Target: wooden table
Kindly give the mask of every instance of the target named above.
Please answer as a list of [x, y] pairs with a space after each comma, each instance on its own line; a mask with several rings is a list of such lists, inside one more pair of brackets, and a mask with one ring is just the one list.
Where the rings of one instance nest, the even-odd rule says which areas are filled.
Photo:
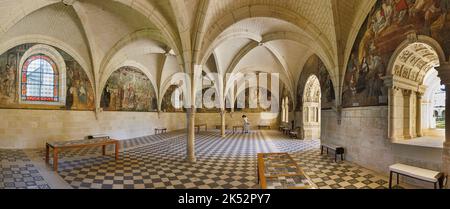
[[267, 129], [271, 129], [271, 126], [269, 125], [258, 125], [258, 129], [264, 129], [262, 128]]
[[158, 133], [162, 134], [163, 133], [167, 133], [167, 128], [155, 128], [155, 135], [159, 134]]
[[312, 189], [319, 188], [312, 181], [303, 171], [288, 153], [258, 153], [258, 182], [262, 189]]
[[240, 125], [235, 125], [237, 126], [233, 126], [233, 133], [237, 132], [237, 129], [241, 128], [243, 133], [244, 131], [244, 126]]
[[207, 131], [207, 124], [196, 124], [195, 127], [197, 129], [197, 133], [201, 132], [200, 131], [200, 129], [203, 125], [205, 127], [205, 131]]
[[60, 142], [47, 142], [46, 145], [46, 154], [45, 159], [47, 164], [49, 164], [49, 153], [51, 147], [53, 150], [53, 167], [54, 171], [58, 171], [58, 153], [63, 150], [75, 148], [79, 148], [94, 147], [101, 146], [102, 148], [102, 154], [106, 156], [106, 146], [111, 144], [115, 145], [115, 159], [117, 160], [119, 156], [119, 141], [114, 139], [104, 138], [95, 138], [97, 139], [79, 140]]

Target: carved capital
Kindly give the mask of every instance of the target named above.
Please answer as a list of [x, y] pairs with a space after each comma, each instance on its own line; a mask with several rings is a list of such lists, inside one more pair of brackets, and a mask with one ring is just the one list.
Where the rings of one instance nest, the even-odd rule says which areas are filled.
[[424, 94], [425, 93], [420, 92], [416, 92], [416, 95], [417, 99], [422, 99], [422, 98]]
[[407, 39], [410, 43], [414, 43], [418, 42], [418, 37], [415, 31], [411, 32], [407, 34]]
[[412, 94], [412, 90], [405, 89], [401, 89], [403, 96], [411, 96]]

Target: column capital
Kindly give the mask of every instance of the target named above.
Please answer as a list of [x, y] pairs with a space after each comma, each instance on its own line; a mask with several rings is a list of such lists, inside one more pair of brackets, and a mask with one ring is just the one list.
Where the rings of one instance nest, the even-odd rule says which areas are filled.
[[438, 72], [438, 76], [441, 80], [441, 83], [446, 85], [450, 85], [450, 63], [441, 63], [440, 66], [435, 68]]
[[424, 94], [423, 92], [416, 92], [416, 95], [418, 99], [422, 99], [422, 98]]
[[412, 92], [412, 90], [405, 89], [401, 89], [403, 95], [406, 96], [411, 96]]

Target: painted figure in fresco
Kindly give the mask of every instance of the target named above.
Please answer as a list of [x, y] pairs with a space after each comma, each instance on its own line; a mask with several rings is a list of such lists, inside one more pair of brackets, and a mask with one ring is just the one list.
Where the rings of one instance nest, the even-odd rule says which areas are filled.
[[78, 90], [78, 94], [79, 102], [83, 104], [87, 104], [87, 94], [86, 89], [84, 85], [84, 82], [78, 81], [77, 82], [79, 87]]
[[103, 90], [101, 102], [101, 107], [104, 108], [109, 108], [110, 104], [111, 93], [110, 92], [108, 84], [107, 84]]
[[406, 0], [395, 0], [395, 13], [394, 17], [395, 21], [397, 24], [401, 24], [405, 19], [409, 10], [409, 8], [408, 4]]
[[68, 110], [72, 108], [73, 104], [73, 99], [74, 101], [73, 94], [70, 92], [72, 91], [72, 87], [68, 87], [66, 91], [66, 105], [65, 105]]
[[443, 30], [445, 29], [449, 29], [450, 27], [449, 25], [450, 21], [450, 15], [448, 15], [448, 11], [450, 11], [450, 0], [440, 0], [439, 3], [439, 11], [435, 13], [438, 15], [437, 20], [432, 23], [431, 28], [431, 36], [439, 42], [441, 43], [445, 43], [449, 40], [446, 40], [445, 34], [443, 34]]
[[368, 73], [369, 70], [366, 58], [364, 56], [360, 72], [359, 73], [358, 80], [356, 85], [356, 89], [357, 93], [361, 93], [366, 87], [366, 77]]
[[14, 69], [11, 65], [7, 64], [6, 67], [6, 78], [5, 82], [6, 90], [5, 95], [9, 97], [10, 96], [12, 96], [14, 90], [14, 86], [15, 76]]

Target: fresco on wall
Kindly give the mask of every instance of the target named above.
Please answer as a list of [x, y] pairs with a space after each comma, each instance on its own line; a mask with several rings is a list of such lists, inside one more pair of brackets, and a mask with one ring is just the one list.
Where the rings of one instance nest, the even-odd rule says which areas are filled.
[[[259, 87], [249, 87], [251, 88], [246, 88], [242, 93], [241, 91], [240, 95], [244, 94], [244, 98], [243, 102], [238, 99], [236, 99], [234, 107], [234, 111], [240, 112], [239, 111], [250, 113], [253, 113], [270, 112], [271, 110], [270, 102], [272, 98], [272, 93], [268, 90], [263, 91], [263, 88]], [[250, 101], [251, 101], [255, 102], [256, 106], [256, 108], [250, 108]], [[268, 104], [262, 104], [262, 102], [266, 98], [267, 98]], [[237, 108], [239, 107], [245, 107], [243, 108]]]
[[[178, 87], [177, 85], [171, 85], [166, 91], [162, 100], [161, 107], [161, 111], [164, 112], [182, 112], [184, 111], [183, 107], [177, 109], [172, 102], [172, 97], [175, 91]], [[178, 101], [181, 102], [177, 105], [182, 105], [182, 93], [178, 94]]]
[[335, 93], [334, 86], [331, 79], [330, 75], [327, 70], [324, 64], [317, 55], [312, 55], [306, 62], [302, 71], [297, 87], [297, 96], [296, 111], [301, 111], [303, 103], [303, 97], [306, 83], [308, 79], [311, 75], [315, 75], [319, 79], [321, 91], [321, 109], [328, 109], [332, 108], [335, 104]]
[[122, 67], [111, 74], [103, 90], [101, 101], [101, 107], [106, 111], [125, 111], [148, 112], [157, 111], [157, 101], [156, 92], [150, 80], [143, 72], [136, 68], [132, 67]]
[[75, 59], [63, 51], [55, 47], [54, 48], [60, 53], [64, 60], [66, 65], [66, 88], [67, 92], [66, 97], [66, 105], [64, 106], [45, 105], [23, 104], [19, 104], [19, 87], [18, 74], [20, 71], [18, 67], [22, 58], [26, 51], [36, 44], [23, 44], [13, 48], [0, 55], [0, 108], [12, 108], [35, 109], [56, 109], [79, 110], [94, 110], [94, 92], [90, 82], [85, 72]]
[[387, 91], [383, 84], [382, 77], [386, 75], [387, 67], [390, 58], [395, 50], [403, 41], [407, 39], [408, 34], [426, 35], [431, 37], [439, 42], [446, 52], [450, 52], [450, 15], [446, 15], [450, 8], [450, 0], [379, 0], [369, 14], [357, 37], [347, 66], [343, 91], [343, 107], [362, 106], [387, 105]]
[[66, 66], [66, 79], [67, 77], [66, 84], [66, 109], [77, 110], [82, 110], [86, 109], [93, 110], [95, 106], [94, 105], [94, 94], [93, 89], [86, 74], [82, 69], [80, 65], [71, 57], [67, 54], [61, 51], [61, 54], [65, 60]]

